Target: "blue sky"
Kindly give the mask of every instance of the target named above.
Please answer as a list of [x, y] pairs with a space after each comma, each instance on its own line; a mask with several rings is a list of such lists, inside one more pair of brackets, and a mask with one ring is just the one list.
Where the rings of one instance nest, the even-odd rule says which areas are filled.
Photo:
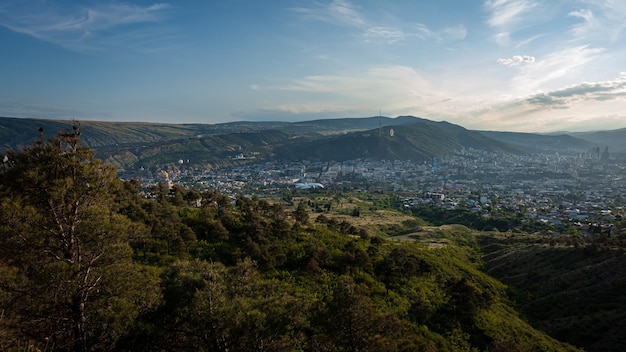
[[3, 0], [0, 4], [0, 116], [88, 120], [188, 123], [214, 123], [245, 120], [301, 121], [310, 119], [376, 116], [382, 110], [383, 116], [413, 115], [437, 121], [444, 120], [470, 129], [537, 132], [566, 130], [575, 131], [626, 128], [626, 11], [626, 0], [445, 0], [435, 1], [395, 0], [243, 1], [181, 0], [173, 2], [88, 0]]

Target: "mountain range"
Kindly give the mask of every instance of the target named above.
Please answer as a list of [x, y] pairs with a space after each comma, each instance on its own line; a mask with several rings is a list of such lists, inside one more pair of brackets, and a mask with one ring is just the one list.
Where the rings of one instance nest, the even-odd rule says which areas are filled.
[[[173, 163], [179, 160], [189, 160], [192, 164], [225, 165], [235, 160], [267, 159], [274, 158], [328, 161], [341, 161], [353, 159], [373, 159], [425, 161], [469, 148], [495, 152], [522, 154], [537, 152], [582, 152], [600, 148], [608, 148], [611, 153], [626, 153], [626, 129], [591, 132], [548, 134], [469, 130], [461, 126], [442, 121], [438, 122], [412, 116], [401, 116], [394, 118], [376, 116], [372, 117], [313, 120], [302, 122], [235, 122], [215, 124], [187, 124], [132, 122], [74, 121], [0, 117], [0, 149], [17, 149], [30, 145], [39, 138], [47, 139], [53, 137], [59, 132], [72, 130], [73, 124], [80, 124], [83, 143], [96, 150], [98, 157], [123, 168]], [[39, 137], [40, 128], [44, 134]]]

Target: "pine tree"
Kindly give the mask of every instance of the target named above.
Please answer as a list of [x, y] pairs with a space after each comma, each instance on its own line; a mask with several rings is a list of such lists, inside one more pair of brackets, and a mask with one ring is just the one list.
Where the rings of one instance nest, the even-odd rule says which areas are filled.
[[127, 239], [132, 230], [132, 222], [117, 212], [113, 202], [114, 192], [120, 185], [115, 168], [96, 160], [92, 149], [79, 145], [80, 129], [76, 124], [73, 132], [62, 133], [47, 143], [40, 141], [20, 152], [8, 151], [6, 166], [0, 174], [0, 217], [6, 219], [0, 227], [0, 270], [11, 274], [0, 276], [0, 312], [4, 312], [4, 319], [0, 320], [0, 329], [8, 333], [0, 343], [9, 346], [12, 340], [55, 345], [55, 350], [76, 351], [102, 350], [105, 346], [110, 347], [132, 321], [144, 304], [153, 299], [148, 279], [131, 260], [132, 252]]

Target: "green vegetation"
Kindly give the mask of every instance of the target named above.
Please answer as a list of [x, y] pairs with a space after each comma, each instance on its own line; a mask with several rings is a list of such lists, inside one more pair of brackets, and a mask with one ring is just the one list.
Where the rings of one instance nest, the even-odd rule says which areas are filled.
[[105, 349], [115, 343], [142, 311], [154, 303], [158, 293], [156, 282], [141, 265], [132, 260], [132, 250], [129, 244], [139, 226], [118, 212], [113, 196], [119, 186], [116, 170], [94, 159], [92, 151], [77, 144], [77, 135], [68, 133], [47, 144], [40, 143], [19, 153], [10, 152], [0, 175], [0, 213], [3, 220], [0, 230], [0, 332], [0, 349], [4, 350], [24, 339], [43, 346], [52, 342], [57, 350]]
[[[233, 202], [222, 194], [158, 185], [145, 195], [135, 181], [123, 182], [116, 178], [115, 168], [96, 160], [91, 149], [79, 146], [80, 128], [17, 152], [9, 152], [0, 172], [0, 328], [0, 350], [111, 351], [436, 351], [572, 351], [577, 349], [551, 337], [522, 320], [509, 301], [505, 284], [482, 272], [481, 247], [475, 232], [463, 226], [438, 228], [415, 235], [423, 241], [392, 241], [376, 234], [386, 228], [395, 234], [420, 223], [404, 215], [373, 232], [355, 222], [380, 211], [392, 212], [397, 199], [385, 196], [336, 202], [351, 211], [340, 218], [329, 212], [316, 213], [300, 198], [291, 208], [270, 200], [240, 197]], [[430, 246], [435, 239], [440, 239], [440, 246]]]
[[567, 236], [558, 237], [530, 236], [506, 236], [493, 234], [480, 240], [483, 250], [487, 253], [484, 259], [486, 272], [509, 285], [509, 294], [520, 311], [537, 327], [547, 332], [552, 336], [592, 351], [621, 351], [626, 342], [624, 335], [626, 312], [624, 308], [626, 304], [626, 240], [599, 235], [591, 237]]
[[524, 218], [520, 212], [515, 210], [492, 210], [489, 217], [485, 217], [482, 213], [469, 211], [461, 208], [453, 209], [445, 209], [441, 207], [428, 205], [422, 206], [414, 206], [409, 209], [412, 215], [416, 216], [432, 225], [440, 226], [450, 224], [460, 224], [475, 230], [484, 231], [496, 231], [505, 232], [510, 231], [532, 233], [542, 232], [543, 233], [553, 233], [558, 230], [554, 225]]

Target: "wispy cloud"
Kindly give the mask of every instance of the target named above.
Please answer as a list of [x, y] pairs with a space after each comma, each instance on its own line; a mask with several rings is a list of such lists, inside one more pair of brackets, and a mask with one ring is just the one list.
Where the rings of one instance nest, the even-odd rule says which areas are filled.
[[425, 40], [434, 40], [438, 41], [451, 40], [456, 40], [465, 39], [467, 35], [467, 31], [466, 27], [462, 25], [458, 25], [453, 27], [446, 27], [440, 30], [432, 30], [424, 24], [419, 23], [415, 25], [416, 31], [413, 35]]
[[[539, 5], [534, 0], [485, 0], [484, 7], [487, 12], [488, 17], [486, 21], [488, 26], [495, 30], [494, 39], [499, 46], [508, 46], [511, 42], [511, 37], [520, 25], [525, 25], [527, 20], [526, 17], [528, 13], [536, 9]], [[524, 42], [530, 39], [525, 39]]]
[[309, 20], [327, 22], [336, 25], [361, 28], [367, 27], [364, 19], [356, 7], [347, 1], [343, 0], [334, 0], [329, 3], [318, 3], [310, 7], [298, 7], [292, 8], [292, 11], [299, 13]]
[[404, 89], [404, 96], [408, 95], [410, 91], [422, 91], [432, 88], [428, 82], [420, 74], [410, 67], [398, 65], [372, 67], [362, 71], [358, 71], [347, 73], [340, 75], [326, 75], [308, 76], [291, 81], [293, 83], [274, 88], [279, 90], [318, 93], [332, 93], [345, 96], [359, 97], [365, 99], [371, 99], [372, 96], [384, 96], [384, 97], [397, 95], [400, 90]]
[[352, 28], [360, 32], [365, 42], [371, 43], [388, 44], [392, 44], [412, 38], [419, 38], [423, 40], [434, 40], [438, 41], [457, 40], [464, 39], [467, 35], [467, 30], [465, 26], [461, 25], [446, 27], [439, 30], [433, 30], [422, 24], [405, 24], [407, 23], [381, 24], [368, 19], [366, 15], [356, 6], [345, 0], [334, 0], [328, 3], [315, 3], [313, 6], [292, 8], [292, 11], [300, 14], [304, 19], [328, 23], [334, 25]]
[[[561, 36], [563, 42], [568, 42], [588, 43], [592, 41], [614, 42], [622, 38], [626, 27], [626, 19], [623, 15], [626, 11], [626, 2], [617, 0], [544, 1], [532, 0], [484, 0], [483, 8], [486, 13], [485, 24], [493, 30], [493, 39], [501, 46], [512, 46], [520, 47], [555, 32]], [[536, 33], [540, 29], [547, 31], [547, 33]], [[532, 33], [531, 37], [523, 37]], [[564, 17], [569, 17], [565, 22]]]
[[398, 111], [408, 111], [419, 102], [431, 101], [429, 97], [419, 96], [423, 94], [438, 96], [432, 99], [440, 101], [442, 97], [437, 95], [437, 88], [432, 85], [427, 78], [410, 67], [397, 65], [371, 67], [361, 70], [357, 69], [339, 74], [317, 75], [307, 76], [295, 79], [281, 86], [269, 87], [257, 87], [262, 91], [285, 91], [281, 96], [290, 96], [290, 103], [286, 104], [278, 100], [274, 105], [264, 107], [269, 111], [280, 111], [296, 113], [328, 113], [335, 112], [341, 116], [349, 110], [354, 114], [361, 114], [368, 111], [377, 111], [381, 106]]
[[576, 78], [575, 73], [578, 69], [597, 59], [605, 50], [601, 48], [591, 48], [584, 45], [559, 50], [538, 58], [532, 65], [526, 65], [520, 68], [519, 74], [513, 78], [511, 88], [523, 94], [528, 93], [538, 90], [544, 90], [549, 89], [555, 85], [562, 87], [563, 83]]
[[518, 43], [515, 47], [517, 48], [521, 48], [527, 46], [531, 43], [545, 36], [545, 34], [541, 34], [528, 38], [527, 38]]
[[605, 40], [614, 41], [620, 38], [626, 28], [626, 19], [623, 15], [626, 10], [626, 4], [622, 1], [584, 1], [589, 7], [577, 9], [568, 13], [568, 16], [579, 19], [581, 21], [571, 27], [571, 33], [576, 38], [586, 40]]
[[572, 32], [576, 35], [584, 35], [589, 29], [589, 28], [594, 26], [595, 19], [592, 11], [588, 9], [581, 9], [579, 10], [573, 11], [568, 14], [569, 16], [582, 19], [584, 23], [575, 25], [572, 29]]
[[488, 25], [494, 28], [504, 29], [514, 25], [523, 20], [521, 16], [537, 6], [536, 2], [529, 0], [488, 0], [483, 4], [489, 13], [489, 17], [487, 21]]
[[407, 34], [399, 29], [386, 27], [370, 27], [365, 30], [364, 35], [366, 41], [384, 41], [390, 44], [394, 44], [395, 43], [406, 39]]
[[499, 63], [508, 66], [515, 66], [519, 65], [523, 63], [531, 63], [535, 62], [535, 57], [526, 55], [514, 55], [513, 57], [509, 58], [501, 58], [496, 61]]
[[[345, 72], [341, 74], [305, 76], [278, 87], [254, 87], [259, 90], [279, 90], [292, 97], [300, 97], [286, 104], [282, 102], [266, 106], [253, 114], [295, 119], [347, 116], [365, 116], [370, 110], [375, 111], [382, 106], [390, 115], [413, 114], [432, 119], [442, 119], [471, 128], [483, 129], [488, 126], [493, 129], [527, 131], [565, 129], [569, 126], [580, 128], [607, 106], [623, 106], [626, 101], [626, 73], [613, 80], [565, 85], [559, 85], [559, 78], [570, 76], [571, 72], [600, 53], [584, 46], [568, 50], [562, 50], [543, 57], [530, 65], [519, 65], [519, 73], [509, 83], [514, 86], [527, 84], [527, 87], [517, 87], [505, 96], [498, 92], [507, 90], [495, 81], [478, 83], [464, 84], [458, 80], [458, 73], [451, 72], [449, 76], [430, 75], [407, 66], [396, 65], [372, 67], [361, 71]], [[530, 58], [521, 56], [510, 60], [530, 63]], [[334, 99], [317, 99], [330, 96]]]
[[63, 6], [49, 2], [17, 1], [0, 6], [0, 24], [13, 31], [29, 35], [35, 38], [75, 50], [82, 50], [88, 48], [97, 48], [99, 43], [106, 42], [109, 37], [120, 34], [116, 30], [121, 30], [130, 25], [159, 21], [163, 18], [165, 10], [171, 7], [167, 4], [159, 3], [144, 7], [122, 3], [99, 3], [91, 8], [82, 5], [74, 6]]

